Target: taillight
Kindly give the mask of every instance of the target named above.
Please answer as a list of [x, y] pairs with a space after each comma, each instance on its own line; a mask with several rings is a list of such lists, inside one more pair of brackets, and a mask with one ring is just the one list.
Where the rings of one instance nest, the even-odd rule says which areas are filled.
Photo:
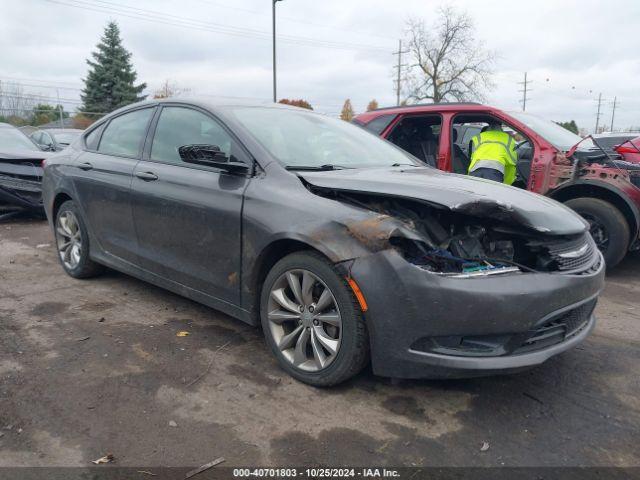
[[640, 153], [640, 150], [637, 149], [632, 147], [624, 146], [619, 146], [614, 149], [619, 153], [622, 154], [627, 153], [632, 154], [636, 154]]

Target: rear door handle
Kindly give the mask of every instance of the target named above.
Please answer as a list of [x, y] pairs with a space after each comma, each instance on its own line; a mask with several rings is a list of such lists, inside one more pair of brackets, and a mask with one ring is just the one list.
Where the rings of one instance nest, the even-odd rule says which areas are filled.
[[93, 169], [93, 165], [92, 164], [88, 162], [85, 162], [78, 165], [77, 164], [78, 168], [79, 168], [85, 171], [91, 170]]
[[157, 175], [151, 172], [137, 172], [136, 171], [135, 176], [145, 181], [154, 181], [158, 179]]

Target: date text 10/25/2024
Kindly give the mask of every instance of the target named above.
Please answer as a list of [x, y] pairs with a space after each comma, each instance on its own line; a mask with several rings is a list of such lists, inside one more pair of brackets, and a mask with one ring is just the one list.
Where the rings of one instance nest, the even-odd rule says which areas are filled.
[[280, 468], [240, 468], [232, 470], [234, 478], [247, 478], [251, 477], [264, 478], [354, 478], [399, 478], [400, 474], [397, 470], [382, 468]]

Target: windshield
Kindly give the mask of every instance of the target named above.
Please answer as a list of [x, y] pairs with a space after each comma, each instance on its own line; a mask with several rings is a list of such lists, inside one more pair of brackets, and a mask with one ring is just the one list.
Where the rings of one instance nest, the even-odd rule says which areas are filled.
[[68, 145], [72, 142], [79, 136], [79, 132], [66, 132], [62, 133], [57, 133], [54, 135], [57, 142], [57, 143], [62, 144]]
[[13, 128], [8, 128], [0, 127], [0, 150], [27, 150], [42, 151], [29, 138], [19, 131]]
[[[554, 122], [541, 118], [537, 116], [522, 112], [509, 112], [509, 114], [530, 128], [560, 150], [565, 152], [569, 150], [577, 143], [584, 139]], [[589, 138], [581, 143], [579, 150], [586, 150], [594, 148], [593, 143]]]
[[403, 165], [425, 166], [417, 160], [396, 147], [359, 127], [344, 121], [309, 112], [288, 109], [257, 107], [236, 107], [231, 110], [233, 115], [264, 148], [286, 167], [293, 169], [298, 167], [319, 168], [329, 166], [347, 168], [379, 167]]

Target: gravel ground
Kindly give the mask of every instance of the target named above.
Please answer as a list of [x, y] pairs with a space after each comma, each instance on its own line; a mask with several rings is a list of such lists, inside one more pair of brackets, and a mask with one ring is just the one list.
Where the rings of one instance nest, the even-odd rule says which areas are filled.
[[[0, 466], [83, 466], [110, 451], [121, 466], [153, 465], [180, 466], [202, 464], [222, 456], [226, 465], [329, 465], [590, 466], [640, 466], [640, 256], [631, 256], [610, 276], [597, 310], [599, 322], [594, 333], [579, 347], [525, 373], [511, 376], [452, 381], [389, 381], [366, 372], [336, 389], [318, 390], [294, 381], [280, 370], [266, 348], [260, 331], [215, 311], [122, 274], [111, 272], [92, 280], [79, 281], [66, 276], [58, 265], [48, 224], [39, 220], [17, 219], [0, 222]], [[177, 331], [189, 331], [189, 336], [177, 337]]]

